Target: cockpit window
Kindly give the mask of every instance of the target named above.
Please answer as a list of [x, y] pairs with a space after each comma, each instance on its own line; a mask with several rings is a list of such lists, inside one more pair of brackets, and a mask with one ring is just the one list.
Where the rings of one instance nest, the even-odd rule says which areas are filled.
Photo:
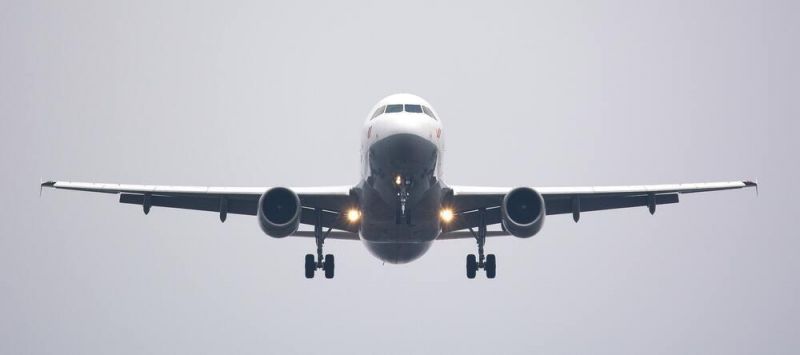
[[401, 104], [395, 104], [393, 105], [388, 105], [387, 104], [385, 113], [391, 113], [402, 112], [403, 110], [403, 105]]
[[378, 116], [384, 113], [386, 106], [381, 106], [376, 110], [372, 116], [372, 120], [373, 119]]
[[422, 110], [421, 105], [417, 105], [407, 104], [405, 106], [405, 110], [406, 112], [417, 113], [422, 113]]
[[392, 104], [379, 107], [372, 115], [372, 119], [377, 117], [384, 113], [396, 113], [400, 112], [419, 113], [423, 113], [436, 120], [437, 119], [430, 108], [417, 104]]
[[422, 106], [422, 109], [426, 115], [430, 116], [432, 118], [436, 119], [436, 118], [433, 113], [428, 107], [424, 106]]

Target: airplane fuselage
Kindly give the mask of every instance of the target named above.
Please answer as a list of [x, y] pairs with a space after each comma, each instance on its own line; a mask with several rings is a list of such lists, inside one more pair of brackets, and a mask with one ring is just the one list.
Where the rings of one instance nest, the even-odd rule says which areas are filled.
[[[439, 214], [441, 207], [443, 186], [441, 165], [444, 146], [441, 122], [428, 103], [413, 95], [399, 94], [387, 97], [374, 107], [363, 127], [361, 151], [362, 180], [359, 184], [361, 211], [360, 237], [372, 254], [384, 261], [392, 263], [406, 263], [422, 256], [429, 248], [441, 231]], [[416, 112], [419, 107], [424, 107], [426, 112]], [[374, 114], [379, 109], [386, 110], [381, 114]], [[402, 111], [397, 105], [403, 105]]]

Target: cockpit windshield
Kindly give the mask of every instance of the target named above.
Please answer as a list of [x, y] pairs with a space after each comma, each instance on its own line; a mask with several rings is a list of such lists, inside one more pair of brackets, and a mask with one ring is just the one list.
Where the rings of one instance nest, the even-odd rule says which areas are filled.
[[407, 112], [418, 113], [422, 113], [422, 110], [421, 105], [414, 105], [406, 104], [405, 107], [405, 111]]
[[378, 116], [384, 113], [384, 111], [386, 108], [386, 106], [381, 106], [375, 111], [372, 117], [372, 119], [373, 119]]
[[433, 113], [428, 107], [424, 106], [422, 106], [424, 113], [432, 118], [436, 119], [436, 118]]
[[383, 114], [404, 112], [415, 113], [423, 113], [432, 118], [437, 119], [433, 113], [431, 109], [425, 106], [416, 104], [390, 104], [392, 105], [381, 106], [373, 113], [372, 118], [373, 119]]
[[385, 113], [391, 113], [402, 112], [403, 110], [403, 105], [401, 104], [395, 104], [393, 105], [387, 105], [387, 107]]

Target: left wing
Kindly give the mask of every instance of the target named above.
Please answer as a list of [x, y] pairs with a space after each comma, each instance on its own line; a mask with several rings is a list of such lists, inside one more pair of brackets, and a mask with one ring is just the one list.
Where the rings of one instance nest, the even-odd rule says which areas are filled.
[[[544, 187], [534, 188], [545, 199], [545, 210], [547, 215], [571, 213], [576, 223], [582, 212], [605, 210], [643, 206], [647, 206], [651, 214], [654, 213], [657, 205], [675, 203], [679, 202], [679, 195], [683, 194], [754, 187], [758, 184], [752, 181], [732, 181], [727, 182], [651, 185], [621, 186], [571, 187]], [[471, 233], [456, 233], [455, 231], [477, 227], [479, 223], [478, 209], [486, 209], [485, 222], [489, 225], [501, 223], [500, 206], [504, 197], [513, 188], [501, 187], [450, 186], [453, 192], [452, 203], [457, 216], [451, 225], [444, 230], [443, 239], [472, 238]]]
[[[139, 185], [55, 181], [42, 182], [41, 187], [113, 194], [119, 195], [119, 203], [142, 205], [145, 213], [149, 213], [151, 206], [207, 211], [219, 213], [220, 220], [224, 222], [228, 214], [257, 215], [259, 197], [271, 187], [216, 187]], [[300, 223], [313, 225], [315, 220], [314, 211], [317, 207], [323, 210], [322, 222], [324, 228], [333, 228], [349, 232], [337, 234], [342, 239], [359, 239], [352, 232], [358, 233], [341, 217], [350, 202], [350, 186], [335, 186], [333, 187], [317, 187], [289, 188], [299, 196], [303, 208]]]

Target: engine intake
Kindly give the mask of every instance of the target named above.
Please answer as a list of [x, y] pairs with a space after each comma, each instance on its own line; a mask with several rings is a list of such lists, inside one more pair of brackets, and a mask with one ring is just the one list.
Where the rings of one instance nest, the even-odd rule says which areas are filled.
[[261, 229], [268, 235], [275, 238], [282, 238], [290, 235], [296, 232], [299, 226], [302, 206], [298, 195], [288, 188], [278, 187], [269, 189], [260, 198], [258, 206], [258, 218]]
[[501, 205], [502, 223], [505, 229], [514, 236], [521, 238], [527, 238], [532, 236], [539, 232], [543, 225], [546, 213], [544, 200], [542, 196], [532, 188], [524, 187], [518, 187], [506, 194]]

